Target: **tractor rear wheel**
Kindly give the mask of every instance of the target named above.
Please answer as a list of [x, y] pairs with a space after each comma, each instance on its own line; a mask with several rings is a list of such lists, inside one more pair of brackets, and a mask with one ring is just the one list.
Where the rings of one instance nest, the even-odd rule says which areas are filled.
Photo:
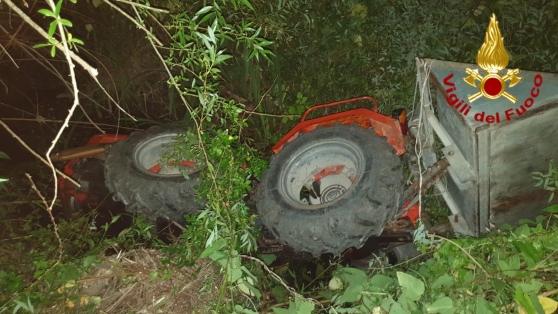
[[281, 151], [272, 158], [269, 169], [264, 174], [258, 189], [256, 202], [258, 213], [264, 224], [274, 236], [297, 251], [310, 253], [315, 256], [325, 253], [341, 254], [345, 249], [352, 247], [360, 248], [370, 236], [382, 233], [385, 223], [396, 216], [403, 187], [402, 170], [399, 158], [384, 137], [378, 136], [373, 129], [365, 129], [355, 125], [335, 125], [330, 127], [322, 127], [308, 133], [302, 134], [292, 142], [285, 144]]
[[197, 194], [195, 187], [198, 183], [198, 171], [190, 161], [186, 166], [163, 163], [162, 158], [163, 154], [172, 147], [175, 137], [185, 132], [186, 127], [160, 126], [155, 126], [145, 131], [134, 132], [127, 138], [114, 144], [107, 156], [105, 163], [105, 175], [106, 185], [113, 194], [113, 199], [124, 202], [127, 211], [142, 214], [153, 222], [158, 218], [163, 218], [173, 221], [184, 222], [184, 214], [196, 215], [200, 212], [204, 205], [196, 202]]

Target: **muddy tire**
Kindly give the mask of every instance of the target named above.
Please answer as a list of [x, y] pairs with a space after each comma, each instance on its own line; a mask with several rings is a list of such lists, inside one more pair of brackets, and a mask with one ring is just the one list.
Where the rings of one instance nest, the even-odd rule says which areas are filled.
[[309, 133], [302, 134], [292, 142], [285, 145], [278, 155], [274, 156], [270, 163], [270, 169], [265, 172], [258, 188], [256, 204], [260, 218], [273, 235], [297, 251], [310, 253], [315, 256], [325, 253], [331, 253], [338, 255], [348, 248], [353, 247], [360, 248], [370, 236], [381, 234], [386, 222], [396, 216], [402, 191], [402, 170], [399, 159], [384, 137], [380, 137], [372, 129], [364, 129], [356, 125], [337, 125], [329, 127], [319, 128]]
[[113, 198], [124, 203], [128, 212], [138, 213], [153, 221], [160, 217], [174, 221], [183, 222], [185, 214], [195, 215], [199, 213], [203, 206], [196, 202], [196, 196], [197, 192], [195, 188], [198, 184], [198, 173], [193, 167], [189, 173], [188, 181], [177, 167], [164, 166], [158, 173], [153, 173], [153, 166], [159, 163], [161, 155], [168, 149], [167, 145], [171, 145], [176, 135], [183, 133], [187, 129], [183, 127], [166, 127], [156, 126], [144, 131], [134, 132], [125, 140], [116, 143], [108, 153], [105, 163], [105, 179], [106, 185], [113, 194]]

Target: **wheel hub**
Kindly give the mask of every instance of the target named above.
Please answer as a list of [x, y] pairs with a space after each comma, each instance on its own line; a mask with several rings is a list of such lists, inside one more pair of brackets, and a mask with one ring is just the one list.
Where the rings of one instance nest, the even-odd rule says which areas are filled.
[[351, 142], [324, 140], [312, 145], [292, 156], [289, 163], [285, 165], [285, 169], [279, 179], [282, 192], [290, 202], [302, 205], [301, 209], [314, 210], [322, 208], [324, 204], [338, 200], [346, 194], [361, 177], [362, 167], [366, 163], [362, 151]]
[[134, 154], [134, 159], [137, 166], [143, 171], [156, 176], [178, 176], [187, 175], [195, 171], [196, 171], [194, 162], [184, 160], [177, 163], [173, 161], [163, 162], [163, 156], [169, 149], [174, 142], [174, 138], [179, 134], [165, 134], [148, 139], [137, 147]]
[[318, 181], [314, 181], [311, 188], [309, 195], [309, 202], [311, 205], [324, 204], [333, 201], [338, 198], [342, 195], [352, 186], [354, 178], [351, 181], [351, 176], [348, 176], [346, 173], [342, 172], [337, 174], [330, 174], [322, 178]]

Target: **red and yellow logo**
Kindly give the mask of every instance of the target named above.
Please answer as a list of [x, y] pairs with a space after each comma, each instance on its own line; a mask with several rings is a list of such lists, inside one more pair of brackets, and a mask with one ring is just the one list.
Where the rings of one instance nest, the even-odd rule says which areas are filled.
[[463, 79], [466, 83], [476, 88], [476, 82], [479, 81], [480, 83], [478, 92], [468, 97], [468, 101], [472, 102], [483, 96], [488, 99], [497, 99], [502, 96], [514, 104], [516, 101], [516, 97], [506, 91], [506, 82], [510, 82], [507, 87], [511, 88], [520, 82], [522, 78], [517, 76], [521, 70], [518, 69], [508, 70], [504, 76], [500, 76], [499, 72], [507, 66], [509, 61], [509, 57], [504, 47], [503, 40], [494, 13], [490, 20], [484, 42], [478, 52], [476, 61], [480, 68], [488, 73], [483, 76], [479, 73], [478, 69], [471, 69], [467, 68], [466, 72], [469, 76]]

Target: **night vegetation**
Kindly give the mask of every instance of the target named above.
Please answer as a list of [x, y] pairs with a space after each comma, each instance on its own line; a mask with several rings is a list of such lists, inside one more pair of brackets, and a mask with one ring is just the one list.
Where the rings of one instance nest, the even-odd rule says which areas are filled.
[[[269, 148], [296, 123], [303, 112], [312, 105], [362, 95], [373, 95], [386, 115], [399, 106], [410, 110], [417, 101], [415, 57], [474, 63], [491, 14], [496, 13], [510, 59], [510, 67], [558, 73], [558, 57], [556, 53], [558, 1], [352, 1], [282, 0], [154, 1], [118, 1], [102, 0], [13, 2], [0, 0], [0, 126], [0, 295], [0, 313], [120, 313], [141, 312], [302, 313], [555, 313], [558, 293], [558, 206], [549, 205], [545, 216], [510, 227], [500, 228], [480, 238], [456, 238], [426, 235], [423, 227], [416, 230], [422, 254], [416, 259], [393, 266], [380, 255], [364, 270], [342, 266], [338, 259], [320, 263], [311, 271], [294, 263], [271, 266], [277, 255], [256, 253], [259, 231], [246, 198], [254, 178], [259, 178], [271, 153]], [[123, 212], [108, 217], [94, 208], [71, 220], [61, 219], [54, 168], [49, 159], [42, 162], [22, 147], [22, 141], [43, 157], [65, 148], [83, 145], [91, 135], [102, 132], [126, 132], [175, 121], [189, 122], [194, 128], [176, 144], [175, 153], [202, 161], [200, 195], [207, 207], [199, 217], [190, 217], [187, 231], [165, 243], [157, 237], [152, 224]], [[547, 173], [536, 173], [533, 183], [548, 191], [552, 202], [558, 170], [554, 162]], [[434, 194], [425, 196], [426, 210], [434, 217], [447, 217], [447, 208]]]

